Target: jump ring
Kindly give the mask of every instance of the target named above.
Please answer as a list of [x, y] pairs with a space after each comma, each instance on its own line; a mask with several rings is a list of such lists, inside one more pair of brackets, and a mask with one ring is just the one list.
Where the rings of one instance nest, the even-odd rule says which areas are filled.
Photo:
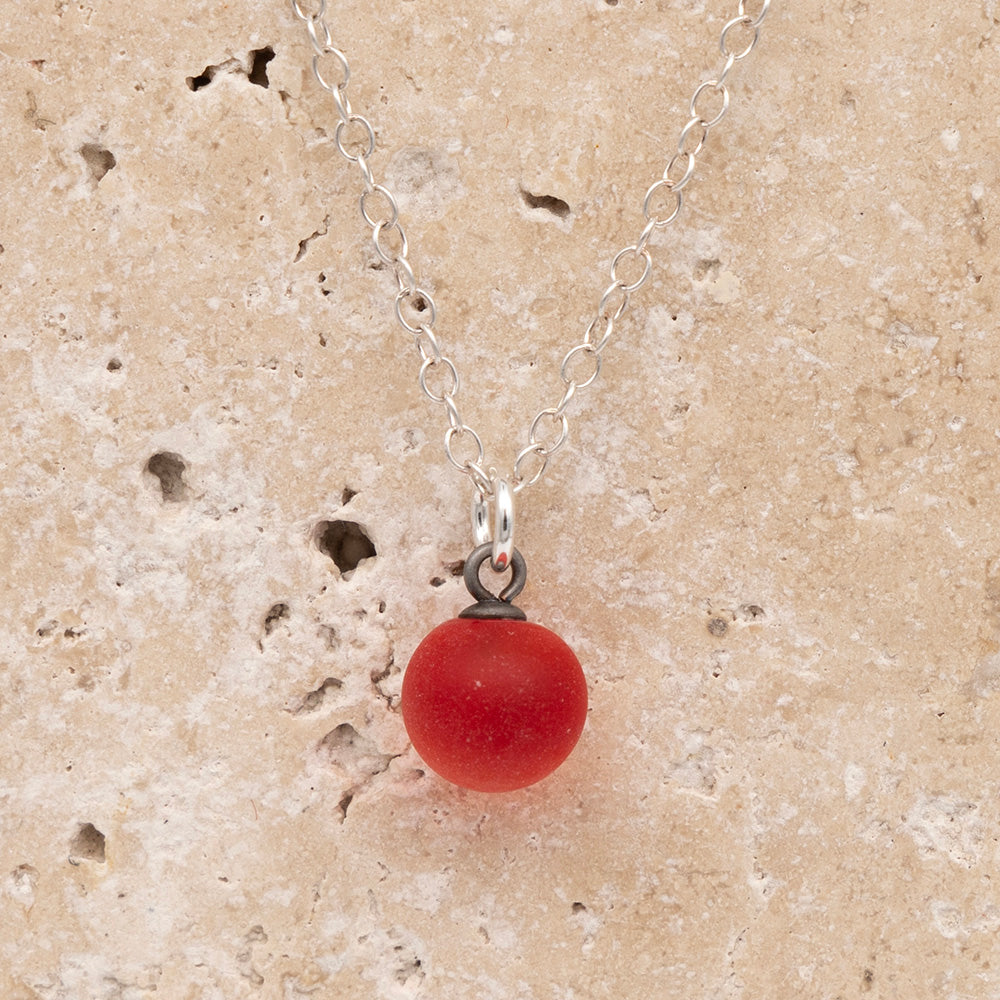
[[[616, 321], [622, 317], [628, 305], [630, 293], [627, 286], [623, 282], [615, 280], [605, 291], [598, 304], [598, 315]], [[621, 301], [613, 312], [609, 312], [609, 306], [615, 293], [621, 295]]]
[[[421, 365], [419, 373], [419, 383], [422, 390], [429, 399], [437, 403], [444, 403], [446, 398], [454, 396], [459, 392], [460, 382], [457, 370], [453, 362], [447, 357], [442, 355], [438, 358], [430, 357], [426, 358]], [[441, 365], [446, 366], [451, 376], [451, 387], [438, 394], [434, 393], [427, 383], [427, 373], [429, 369], [437, 367]]]
[[[620, 251], [613, 260], [611, 267], [611, 276], [613, 281], [620, 286], [623, 292], [630, 293], [642, 286], [648, 278], [652, 267], [652, 260], [649, 252], [644, 246], [641, 250], [636, 246], [629, 246]], [[626, 282], [616, 274], [619, 263], [629, 254], [643, 258], [644, 266], [642, 274], [632, 283]]]
[[482, 469], [480, 464], [469, 461], [465, 465], [461, 470], [466, 475], [471, 479], [476, 489], [479, 494], [487, 497], [491, 494], [493, 481], [491, 476]]
[[[405, 234], [397, 221], [390, 226], [387, 221], [379, 221], [373, 228], [373, 240], [376, 251], [380, 259], [387, 264], [394, 265], [401, 260], [405, 260], [408, 254], [408, 246]], [[398, 230], [401, 246], [398, 253], [391, 253], [382, 246], [381, 241], [382, 232]]]
[[[334, 47], [331, 31], [324, 19], [309, 19], [306, 24], [306, 29], [316, 55], [321, 56]], [[346, 78], [342, 86], [347, 86]], [[322, 38], [318, 37], [322, 32]]]
[[[372, 155], [375, 147], [375, 138], [374, 131], [370, 123], [362, 115], [352, 115], [349, 119], [338, 122], [334, 135], [334, 140], [338, 150], [344, 158], [352, 162], [362, 159], [366, 159]], [[363, 152], [351, 153], [346, 149], [343, 139], [343, 131], [350, 124], [359, 124], [365, 131], [365, 141], [368, 148]]]
[[[741, 14], [731, 20], [723, 27], [720, 38], [720, 50], [722, 55], [726, 57], [732, 56], [737, 61], [742, 59], [749, 55], [758, 42], [760, 33], [759, 24], [759, 17], [756, 23], [750, 15]], [[742, 52], [732, 53], [727, 46], [727, 35], [738, 26], [752, 28], [753, 32], [753, 37]]]
[[[466, 472], [481, 465], [484, 458], [484, 449], [478, 434], [470, 427], [463, 425], [457, 427], [449, 427], [445, 435], [445, 449], [448, 460], [458, 471]], [[473, 460], [460, 461], [453, 453], [453, 439], [457, 436], [467, 435], [472, 438], [477, 451], [477, 458]]]
[[[360, 204], [362, 216], [368, 225], [374, 229], [380, 225], [390, 228], [395, 226], [399, 218], [398, 205], [394, 196], [387, 188], [380, 184], [375, 184], [371, 190], [363, 193], [360, 197]], [[372, 219], [367, 210], [366, 199], [372, 194], [381, 194], [388, 203], [391, 210], [391, 218], [383, 220]]]
[[761, 9], [756, 18], [747, 14], [745, 0], [740, 0], [738, 8], [738, 14], [742, 17], [750, 17], [751, 19], [747, 26], [755, 29], [759, 28], [767, 14], [770, 4], [770, 0], [763, 0]]
[[[529, 441], [531, 445], [541, 445], [545, 453], [543, 457], [547, 457], [553, 454], [563, 446], [568, 437], [569, 430], [568, 419], [565, 413], [559, 413], [556, 408], [548, 408], [539, 412], [531, 423], [529, 430]], [[550, 445], [538, 441], [536, 437], [540, 423], [544, 417], [554, 418], [560, 422], [559, 434], [554, 443]]]
[[[318, 51], [313, 58], [313, 74], [320, 86], [332, 93], [336, 91], [345, 89], [350, 78], [350, 68], [345, 54], [331, 45], [324, 45], [322, 51]], [[342, 81], [336, 84], [330, 84], [320, 72], [320, 57], [325, 54], [332, 55], [340, 65], [344, 77]]]
[[319, 20], [324, 17], [327, 9], [327, 0], [320, 0], [319, 5], [319, 10], [314, 14], [309, 14], [303, 11], [298, 0], [291, 0], [292, 10], [296, 17], [305, 22]]
[[[682, 129], [679, 138], [677, 148], [679, 154], [689, 153], [693, 156], [699, 155], [703, 149], [708, 138], [709, 130], [699, 117], [693, 115]], [[698, 127], [702, 128], [702, 136], [693, 150], [689, 151], [685, 149], [685, 143], [692, 130]]]
[[[415, 335], [421, 333], [423, 325], [433, 326], [436, 319], [436, 307], [432, 298], [427, 292], [418, 287], [413, 289], [403, 289], [397, 295], [395, 301], [395, 314], [398, 322], [409, 332]], [[409, 300], [415, 296], [424, 302], [423, 309], [418, 308], [416, 304], [411, 305], [416, 311], [422, 313], [429, 309], [429, 316], [421, 317], [420, 325], [414, 326], [405, 318], [402, 312], [402, 303]]]
[[[683, 193], [675, 184], [666, 179], [655, 182], [648, 190], [643, 203], [644, 218], [655, 222], [658, 228], [667, 226], [677, 218], [680, 212], [683, 201]], [[653, 214], [653, 199], [662, 189], [671, 192], [675, 200], [675, 204], [671, 213], [666, 217], [661, 219]]]
[[[584, 342], [571, 349], [564, 358], [560, 370], [560, 374], [564, 383], [576, 382], [577, 388], [587, 388], [595, 381], [601, 371], [601, 356], [594, 345]], [[594, 370], [586, 380], [579, 381], [569, 375], [568, 370], [570, 365], [575, 357], [584, 353], [591, 355], [594, 361]], [[521, 454], [538, 449], [533, 445], [526, 449]]]
[[[516, 494], [523, 489], [533, 485], [539, 481], [547, 468], [549, 460], [548, 456], [543, 453], [544, 449], [542, 445], [534, 445], [528, 444], [516, 457], [514, 465], [513, 489]], [[521, 467], [532, 454], [537, 455], [541, 463], [534, 473], [528, 478], [524, 477]]]
[[504, 571], [510, 564], [514, 550], [514, 507], [513, 494], [506, 480], [498, 478], [494, 484], [493, 511], [492, 566], [495, 571]]
[[487, 498], [483, 493], [478, 491], [474, 496], [471, 511], [474, 543], [477, 548], [490, 542], [491, 538], [490, 520], [489, 516], [490, 508]]
[[[690, 116], [698, 118], [704, 128], [709, 129], [718, 124], [723, 118], [729, 109], [730, 95], [728, 88], [714, 79], [700, 84], [692, 96], [690, 104]], [[698, 99], [707, 88], [712, 88], [717, 92], [722, 92], [722, 107], [712, 119], [706, 121], [696, 107]]]

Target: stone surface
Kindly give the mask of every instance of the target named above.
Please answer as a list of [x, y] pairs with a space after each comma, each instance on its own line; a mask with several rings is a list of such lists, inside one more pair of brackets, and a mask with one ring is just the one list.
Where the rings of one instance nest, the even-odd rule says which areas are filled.
[[[591, 716], [578, 749], [552, 779], [499, 798], [458, 791], [422, 771], [397, 715], [402, 666], [426, 630], [469, 603], [454, 568], [469, 551], [467, 486], [442, 457], [445, 414], [418, 393], [415, 354], [390, 317], [395, 280], [378, 262], [357, 212], [358, 176], [332, 149], [335, 109], [308, 74], [309, 44], [285, 3], [7, 1], [0, 10], [1, 318], [4, 376], [0, 784], [0, 995], [13, 1000], [299, 997], [537, 1000], [799, 998], [999, 999], [1000, 535], [997, 303], [998, 17], [994, 0], [934, 4], [775, 2], [757, 51], [734, 71], [731, 113], [711, 136], [677, 225], [651, 239], [655, 268], [605, 354], [601, 380], [571, 404], [571, 441], [542, 483], [519, 495], [518, 539], [531, 573], [520, 606], [575, 647], [590, 680]], [[639, 235], [643, 194], [670, 158], [693, 87], [719, 67], [717, 37], [735, 2], [510, 3], [338, 3], [334, 33], [352, 61], [351, 101], [377, 121], [376, 173], [398, 193], [415, 265], [438, 306], [438, 332], [464, 377], [458, 401], [498, 468], [509, 468], [534, 413], [559, 401], [558, 361], [590, 320], [614, 253]]]

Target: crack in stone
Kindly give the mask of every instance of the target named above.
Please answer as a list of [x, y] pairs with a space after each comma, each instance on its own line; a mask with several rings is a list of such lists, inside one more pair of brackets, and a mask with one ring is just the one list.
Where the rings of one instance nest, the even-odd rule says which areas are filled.
[[330, 216], [326, 215], [323, 221], [323, 228], [315, 231], [309, 236], [300, 241], [298, 245], [298, 250], [293, 260], [293, 264], [301, 261], [307, 254], [310, 243], [319, 238], [326, 236], [329, 232]]

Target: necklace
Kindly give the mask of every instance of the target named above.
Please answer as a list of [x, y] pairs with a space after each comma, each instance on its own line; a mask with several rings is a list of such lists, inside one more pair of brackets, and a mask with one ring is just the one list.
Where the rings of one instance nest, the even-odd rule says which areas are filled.
[[[463, 419], [457, 400], [461, 381], [455, 364], [444, 352], [434, 327], [438, 310], [432, 296], [416, 279], [395, 195], [376, 179], [370, 161], [376, 146], [374, 126], [353, 108], [348, 95], [351, 72], [347, 56], [335, 44], [326, 20], [327, 0], [315, 0], [316, 11], [308, 12], [300, 0], [291, 0], [292, 12], [304, 24], [313, 50], [312, 71], [317, 83], [332, 96], [338, 117], [333, 140], [338, 153], [361, 171], [360, 211], [380, 260], [393, 269], [398, 289], [392, 305], [397, 323], [411, 336], [420, 360], [418, 384], [425, 396], [445, 412], [444, 452], [449, 463], [472, 482], [473, 553], [465, 560], [464, 581], [475, 601], [456, 618], [434, 628], [417, 647], [404, 673], [400, 707], [407, 732], [418, 754], [432, 770], [457, 785], [480, 791], [509, 791], [535, 783], [554, 771], [569, 755], [582, 733], [587, 713], [587, 686], [581, 665], [569, 646], [553, 632], [529, 621], [514, 603], [526, 580], [526, 563], [514, 544], [515, 496], [542, 480], [552, 458], [569, 440], [568, 410], [577, 393], [590, 387], [600, 374], [602, 353], [627, 309], [631, 295], [647, 282], [653, 266], [649, 246], [653, 233], [672, 224], [680, 213], [684, 193], [711, 131], [727, 114], [731, 97], [727, 81], [734, 66], [755, 48], [771, 0], [759, 0], [754, 14], [747, 0], [739, 0], [736, 16], [726, 21], [718, 42], [724, 64], [714, 78], [698, 84], [689, 103], [689, 115], [662, 176], [648, 188], [642, 204], [643, 226], [636, 240], [613, 256], [609, 283], [580, 342], [567, 351], [558, 370], [564, 388], [559, 402], [540, 411], [529, 424], [527, 441], [504, 476], [488, 465], [482, 439]], [[510, 582], [496, 595], [482, 584], [479, 572], [486, 561], [495, 573], [511, 572]]]

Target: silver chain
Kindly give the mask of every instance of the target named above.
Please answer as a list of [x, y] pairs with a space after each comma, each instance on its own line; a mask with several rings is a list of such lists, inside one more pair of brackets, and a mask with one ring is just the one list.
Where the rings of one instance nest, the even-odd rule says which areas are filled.
[[[614, 255], [610, 268], [610, 280], [580, 341], [565, 354], [559, 372], [564, 389], [557, 404], [539, 411], [528, 428], [528, 443], [516, 456], [511, 474], [506, 480], [515, 494], [539, 481], [569, 436], [568, 407], [578, 391], [590, 387], [600, 374], [602, 354], [626, 310], [631, 296], [649, 279], [653, 265], [648, 245], [653, 233], [674, 223], [681, 211], [684, 188], [689, 184], [711, 130], [721, 122], [729, 110], [730, 92], [726, 82], [735, 64], [748, 56], [756, 46], [771, 0], [739, 0], [736, 16], [727, 21], [721, 31], [719, 46], [724, 63], [714, 78], [698, 84], [689, 103], [689, 118], [680, 132], [677, 148], [660, 177], [646, 192], [642, 206], [644, 223], [637, 239]], [[444, 437], [445, 453], [450, 463], [474, 483], [478, 503], [493, 501], [498, 475], [484, 468], [485, 452], [479, 435], [463, 421], [457, 400], [461, 382], [454, 362], [444, 354], [434, 327], [437, 313], [433, 298], [416, 280], [396, 198], [386, 186], [377, 182], [369, 161], [376, 147], [374, 128], [366, 118], [353, 110], [347, 93], [351, 70], [344, 52], [335, 45], [326, 18], [327, 0], [313, 0], [314, 11], [310, 14], [299, 0], [290, 0], [294, 14], [305, 25], [314, 53], [311, 69], [318, 84], [332, 96], [339, 118], [333, 140], [339, 153], [359, 169], [364, 190], [359, 199], [362, 217], [371, 229], [374, 248], [381, 261], [393, 268], [398, 289], [394, 302], [395, 319], [412, 339], [420, 358], [419, 385], [426, 397], [444, 408], [449, 425]], [[733, 51], [738, 35], [744, 48]]]

